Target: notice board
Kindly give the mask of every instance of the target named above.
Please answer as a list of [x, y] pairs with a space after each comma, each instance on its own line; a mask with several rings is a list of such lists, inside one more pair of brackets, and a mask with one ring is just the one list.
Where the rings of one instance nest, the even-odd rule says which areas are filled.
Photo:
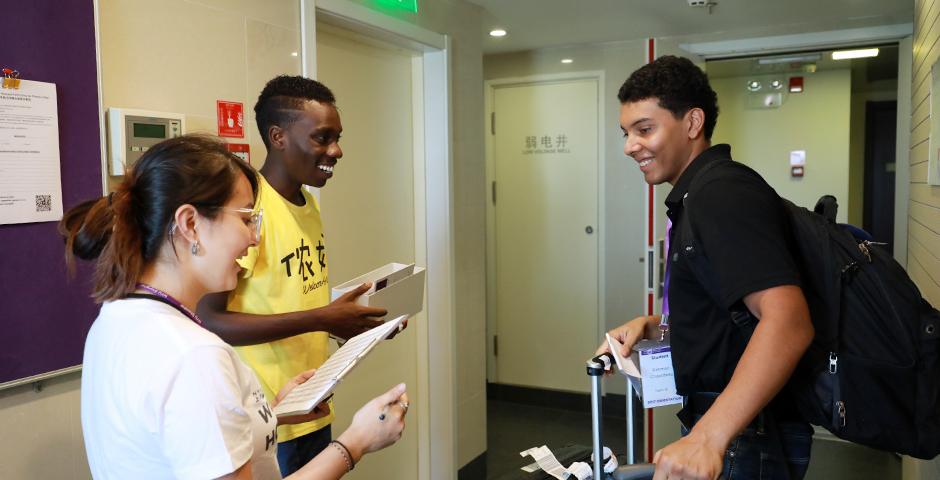
[[[63, 241], [57, 233], [55, 222], [0, 225], [0, 379], [0, 387], [9, 386], [80, 366], [85, 336], [99, 309], [91, 300], [90, 264], [79, 264], [74, 278], [67, 277], [63, 254]], [[63, 206], [65, 211], [85, 200], [102, 195], [102, 182], [94, 5], [91, 0], [79, 1], [37, 0], [26, 1], [0, 0], [0, 11], [14, 12], [0, 29], [0, 67], [16, 68], [23, 79], [55, 83], [57, 87], [62, 192]]]

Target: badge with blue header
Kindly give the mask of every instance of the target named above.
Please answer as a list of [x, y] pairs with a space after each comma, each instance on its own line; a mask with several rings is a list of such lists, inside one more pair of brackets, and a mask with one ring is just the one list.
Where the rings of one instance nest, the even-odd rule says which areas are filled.
[[624, 358], [620, 353], [623, 344], [608, 335], [607, 339], [618, 369], [626, 376], [642, 401], [644, 408], [650, 408], [681, 403], [683, 398], [676, 393], [675, 381], [668, 336], [661, 340], [642, 340], [634, 345], [630, 358]]

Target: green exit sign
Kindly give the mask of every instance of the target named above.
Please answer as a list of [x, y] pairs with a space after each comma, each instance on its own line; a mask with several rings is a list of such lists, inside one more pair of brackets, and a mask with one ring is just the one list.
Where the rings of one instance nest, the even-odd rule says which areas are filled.
[[398, 9], [405, 10], [417, 13], [418, 11], [417, 0], [375, 0], [377, 4], [384, 6]]

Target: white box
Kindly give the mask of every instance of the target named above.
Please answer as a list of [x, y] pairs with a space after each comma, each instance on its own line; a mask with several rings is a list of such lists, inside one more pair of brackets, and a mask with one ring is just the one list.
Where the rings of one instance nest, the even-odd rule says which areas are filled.
[[388, 311], [386, 318], [392, 319], [404, 315], [412, 316], [423, 310], [426, 270], [413, 264], [391, 263], [346, 282], [332, 289], [332, 301], [366, 282], [372, 282], [373, 286], [356, 300], [362, 306], [380, 307]]

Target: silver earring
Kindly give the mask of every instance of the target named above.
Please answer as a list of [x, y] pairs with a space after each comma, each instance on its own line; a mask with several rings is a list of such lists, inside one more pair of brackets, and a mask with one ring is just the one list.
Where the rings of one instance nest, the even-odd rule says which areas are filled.
[[195, 256], [196, 255], [198, 254], [199, 248], [199, 241], [195, 242], [191, 245], [191, 254]]

